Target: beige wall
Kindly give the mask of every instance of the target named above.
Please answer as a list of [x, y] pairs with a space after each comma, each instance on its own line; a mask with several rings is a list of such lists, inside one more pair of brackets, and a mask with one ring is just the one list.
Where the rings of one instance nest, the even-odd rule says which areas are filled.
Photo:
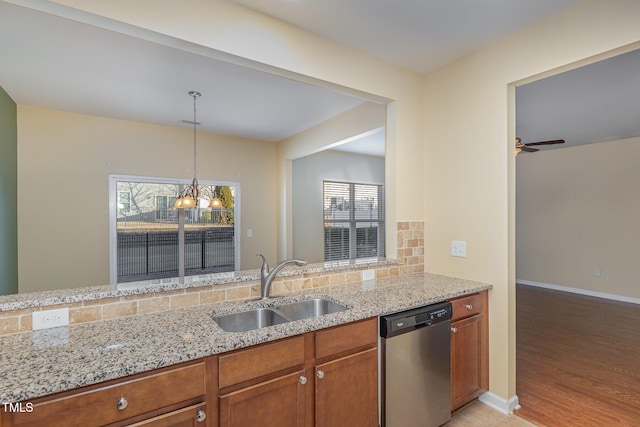
[[[583, 146], [538, 152], [534, 155], [521, 155], [517, 157], [516, 192], [516, 251], [517, 255], [516, 278], [521, 279], [635, 298], [640, 298], [638, 251], [637, 246], [640, 239], [640, 199], [637, 192], [640, 187], [640, 169], [637, 164], [640, 157], [640, 137]], [[594, 276], [594, 269], [600, 269], [601, 277]]]
[[[376, 130], [385, 126], [386, 120], [386, 105], [372, 102], [366, 102], [311, 128], [278, 142], [277, 159], [278, 185], [279, 191], [278, 214], [279, 223], [278, 236], [278, 256], [280, 260], [303, 256], [294, 251], [295, 242], [294, 219], [293, 188], [294, 183], [297, 179], [293, 177], [292, 160], [307, 156], [326, 150], [345, 140]], [[395, 257], [395, 227], [388, 227], [386, 240], [392, 242], [391, 247], [387, 246], [387, 254]], [[317, 259], [317, 255], [311, 257]]]
[[[581, 3], [575, 7], [496, 42], [477, 52], [427, 75], [424, 81], [424, 145], [425, 267], [428, 271], [491, 282], [495, 285], [490, 297], [490, 387], [492, 392], [505, 399], [515, 396], [515, 232], [515, 163], [513, 155], [515, 119], [514, 90], [509, 87], [511, 83], [603, 53], [640, 40], [640, 1], [596, 0]], [[468, 244], [468, 258], [450, 257], [450, 240], [466, 240]]]
[[[327, 150], [322, 152], [294, 160], [292, 167], [292, 203], [293, 257], [302, 259], [312, 262], [324, 262], [323, 192], [323, 180], [330, 180], [370, 184], [384, 184], [384, 158], [332, 150]], [[395, 225], [386, 227], [391, 229], [388, 234], [398, 234]]]
[[[23, 292], [105, 284], [109, 283], [108, 202], [108, 174], [118, 174], [190, 179], [193, 175], [192, 132], [191, 128], [173, 128], [69, 113], [18, 105], [18, 235], [19, 291]], [[259, 264], [255, 254], [260, 251], [273, 260], [276, 252], [276, 207], [271, 195], [275, 193], [275, 144], [209, 134], [199, 132], [198, 137], [198, 179], [240, 182], [241, 193], [241, 269], [257, 268]], [[253, 238], [246, 238], [247, 228], [253, 229]]]

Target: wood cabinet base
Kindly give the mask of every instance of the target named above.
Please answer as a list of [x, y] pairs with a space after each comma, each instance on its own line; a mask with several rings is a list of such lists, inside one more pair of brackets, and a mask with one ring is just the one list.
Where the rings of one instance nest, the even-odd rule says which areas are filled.
[[451, 326], [451, 393], [452, 411], [457, 409], [468, 403], [487, 390], [489, 385], [488, 348], [488, 292], [481, 293], [463, 297], [452, 301], [453, 309], [453, 320]]

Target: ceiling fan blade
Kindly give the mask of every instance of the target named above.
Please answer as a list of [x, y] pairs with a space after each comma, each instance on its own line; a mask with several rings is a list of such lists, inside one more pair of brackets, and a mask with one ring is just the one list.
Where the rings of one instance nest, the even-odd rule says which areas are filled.
[[539, 149], [533, 148], [528, 147], [527, 145], [524, 145], [521, 147], [522, 151], [529, 152], [535, 152], [539, 151]]
[[565, 143], [565, 140], [559, 139], [561, 140], [554, 140], [535, 142], [523, 144], [526, 146], [533, 146], [544, 145], [561, 144]]

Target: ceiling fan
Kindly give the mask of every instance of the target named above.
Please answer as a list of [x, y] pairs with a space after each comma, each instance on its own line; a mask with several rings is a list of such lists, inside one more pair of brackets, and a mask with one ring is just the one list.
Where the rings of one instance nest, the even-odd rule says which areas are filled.
[[543, 141], [527, 143], [522, 143], [521, 138], [517, 137], [516, 140], [515, 150], [515, 154], [518, 155], [521, 151], [528, 152], [535, 152], [540, 150], [537, 148], [531, 148], [534, 146], [546, 145], [561, 144], [565, 143], [565, 140], [560, 139], [556, 140]]

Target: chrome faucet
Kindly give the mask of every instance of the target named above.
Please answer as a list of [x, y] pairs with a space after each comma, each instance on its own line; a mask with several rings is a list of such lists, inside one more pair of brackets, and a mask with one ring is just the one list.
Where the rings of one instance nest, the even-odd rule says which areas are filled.
[[304, 266], [308, 263], [303, 260], [298, 260], [294, 259], [290, 260], [286, 260], [282, 262], [275, 267], [270, 271], [269, 267], [265, 258], [263, 254], [259, 253], [256, 255], [262, 257], [262, 265], [260, 270], [261, 288], [261, 299], [268, 299], [272, 282], [280, 270], [289, 265], [295, 264], [297, 266]]

